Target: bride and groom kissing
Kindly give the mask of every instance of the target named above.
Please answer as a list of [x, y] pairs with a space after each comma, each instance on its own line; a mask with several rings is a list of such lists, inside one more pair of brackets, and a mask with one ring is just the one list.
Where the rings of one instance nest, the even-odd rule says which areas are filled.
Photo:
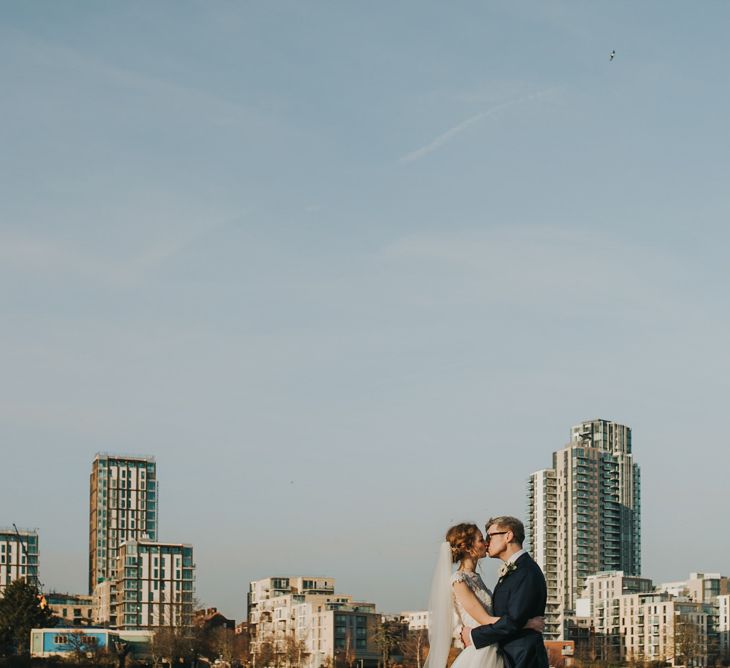
[[[451, 668], [548, 668], [548, 659], [542, 636], [547, 591], [544, 576], [540, 568], [522, 547], [525, 535], [524, 526], [519, 519], [507, 515], [488, 520], [485, 534], [474, 524], [464, 523], [453, 526], [446, 532], [446, 540], [442, 543], [433, 579], [429, 607], [430, 614], [429, 633], [430, 650], [424, 668], [445, 668], [452, 643], [456, 624], [461, 626], [460, 637], [465, 648], [453, 663]], [[475, 570], [479, 559], [488, 556], [502, 560], [498, 581], [492, 593]], [[452, 564], [458, 564], [457, 570], [452, 573]]]

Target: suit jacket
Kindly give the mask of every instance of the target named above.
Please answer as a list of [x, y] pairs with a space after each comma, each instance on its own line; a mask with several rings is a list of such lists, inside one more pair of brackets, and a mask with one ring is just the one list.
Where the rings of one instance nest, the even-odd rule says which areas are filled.
[[513, 668], [548, 668], [548, 659], [543, 640], [542, 634], [523, 628], [529, 618], [540, 616], [544, 616], [547, 594], [545, 579], [540, 568], [526, 552], [515, 561], [516, 568], [498, 581], [493, 593], [493, 614], [501, 618], [495, 623], [472, 629], [472, 641], [477, 649], [496, 643], [501, 646], [507, 664]]

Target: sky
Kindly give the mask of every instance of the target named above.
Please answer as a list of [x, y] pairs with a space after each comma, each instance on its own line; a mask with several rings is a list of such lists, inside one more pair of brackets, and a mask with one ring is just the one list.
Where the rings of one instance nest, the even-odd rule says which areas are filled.
[[[159, 538], [194, 545], [199, 602], [242, 620], [249, 581], [275, 575], [306, 574], [336, 577], [338, 590], [390, 612], [425, 608], [439, 543], [450, 524], [510, 513], [524, 517], [526, 480], [568, 442], [571, 425], [598, 417], [630, 425], [642, 474], [643, 574], [657, 582], [685, 579], [691, 571], [730, 572], [730, 538], [725, 528], [730, 450], [722, 426], [730, 382], [728, 286], [730, 89], [727, 84], [729, 6], [725, 3], [645, 2], [264, 2], [63, 2], [33, 0], [0, 3], [0, 523], [39, 529], [42, 581], [46, 589], [86, 593], [88, 561], [88, 484], [96, 452], [154, 455], [160, 481]], [[482, 564], [485, 581], [494, 583], [495, 563]]]

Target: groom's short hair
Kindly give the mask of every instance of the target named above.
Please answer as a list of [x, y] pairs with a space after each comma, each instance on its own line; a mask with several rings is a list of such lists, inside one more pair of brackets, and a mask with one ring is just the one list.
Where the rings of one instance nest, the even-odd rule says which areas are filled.
[[521, 546], [523, 545], [525, 538], [525, 531], [523, 523], [517, 518], [510, 516], [500, 516], [489, 519], [485, 528], [486, 532], [488, 532], [489, 526], [496, 525], [501, 528], [509, 530], [513, 533], [514, 541]]

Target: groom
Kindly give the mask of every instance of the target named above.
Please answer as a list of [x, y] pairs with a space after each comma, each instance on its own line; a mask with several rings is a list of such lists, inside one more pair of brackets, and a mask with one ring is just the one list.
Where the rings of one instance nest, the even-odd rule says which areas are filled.
[[508, 515], [491, 519], [487, 522], [485, 539], [490, 557], [500, 559], [504, 562], [499, 572], [500, 577], [493, 593], [493, 614], [501, 618], [495, 623], [474, 628], [463, 627], [461, 634], [465, 647], [472, 643], [478, 649], [498, 642], [510, 668], [548, 668], [548, 659], [541, 633], [523, 628], [528, 620], [533, 617], [544, 616], [547, 592], [544, 576], [540, 568], [522, 547], [524, 540], [524, 526], [520, 520]]

